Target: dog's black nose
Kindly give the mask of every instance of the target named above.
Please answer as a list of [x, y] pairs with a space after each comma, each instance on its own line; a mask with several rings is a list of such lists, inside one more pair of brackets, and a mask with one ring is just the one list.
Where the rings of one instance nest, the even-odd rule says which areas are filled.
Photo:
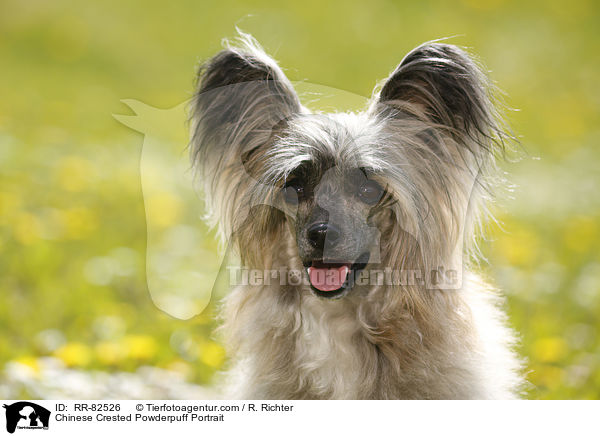
[[308, 239], [310, 243], [314, 248], [323, 249], [325, 245], [332, 246], [339, 240], [340, 236], [340, 232], [338, 228], [332, 224], [326, 223], [318, 223], [313, 225], [309, 228], [307, 233]]

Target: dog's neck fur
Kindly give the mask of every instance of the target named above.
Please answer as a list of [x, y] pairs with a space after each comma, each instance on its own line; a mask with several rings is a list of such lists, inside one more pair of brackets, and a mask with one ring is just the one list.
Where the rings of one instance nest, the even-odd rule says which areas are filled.
[[[511, 398], [519, 381], [515, 376], [518, 363], [509, 351], [510, 333], [503, 326], [501, 313], [496, 307], [494, 297], [472, 277], [460, 291], [437, 291], [396, 287], [361, 290], [340, 300], [325, 300], [300, 287], [274, 285], [253, 287], [243, 286], [235, 289], [226, 297], [224, 325], [233, 365], [229, 373], [230, 396], [240, 398], [309, 399], [388, 399]], [[298, 269], [302, 267], [296, 253], [292, 235], [283, 239], [280, 255], [271, 261], [273, 270], [283, 267]], [[492, 334], [496, 342], [482, 343], [475, 332], [483, 332], [485, 338]], [[392, 302], [385, 307], [376, 305], [375, 300]], [[384, 301], [378, 293], [388, 294]], [[503, 374], [496, 368], [507, 368]], [[389, 298], [392, 292], [398, 298]]]

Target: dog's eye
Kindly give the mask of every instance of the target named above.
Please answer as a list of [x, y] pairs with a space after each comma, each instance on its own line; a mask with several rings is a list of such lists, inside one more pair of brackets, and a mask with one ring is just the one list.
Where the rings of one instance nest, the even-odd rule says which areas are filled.
[[376, 181], [368, 180], [361, 185], [358, 190], [358, 195], [361, 200], [365, 203], [370, 205], [374, 205], [379, 202], [383, 194], [383, 189]]
[[299, 201], [302, 197], [304, 193], [304, 188], [294, 181], [287, 183], [283, 188], [283, 196], [286, 203], [294, 205], [297, 205]]

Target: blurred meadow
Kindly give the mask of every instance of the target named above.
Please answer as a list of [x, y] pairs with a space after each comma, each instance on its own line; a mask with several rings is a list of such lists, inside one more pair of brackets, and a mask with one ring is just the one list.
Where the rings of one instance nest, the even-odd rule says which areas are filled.
[[[600, 61], [600, 3], [591, 0], [518, 2], [509, 0], [420, 1], [321, 2], [310, 0], [285, 5], [280, 2], [125, 1], [2, 0], [0, 8], [0, 398], [133, 397], [197, 397], [196, 385], [210, 386], [226, 360], [215, 330], [215, 310], [208, 298], [221, 259], [214, 240], [200, 221], [200, 200], [165, 168], [180, 168], [164, 162], [185, 155], [186, 139], [182, 104], [191, 97], [197, 63], [219, 50], [222, 38], [235, 36], [235, 25], [254, 35], [281, 64], [291, 80], [323, 85], [367, 97], [411, 48], [425, 41], [454, 35], [450, 42], [468, 47], [484, 61], [513, 111], [507, 114], [526, 151], [518, 162], [501, 164], [514, 187], [499, 196], [495, 209], [499, 224], [491, 225], [482, 271], [506, 293], [510, 323], [520, 334], [519, 352], [527, 359], [528, 399], [600, 399], [600, 93], [598, 85]], [[146, 127], [158, 128], [172, 118], [182, 122], [176, 134], [157, 134], [151, 144], [143, 134]], [[172, 289], [185, 288], [187, 295], [155, 294], [152, 289]], [[198, 272], [178, 279], [169, 272], [196, 267]], [[135, 118], [146, 116], [143, 127]]]

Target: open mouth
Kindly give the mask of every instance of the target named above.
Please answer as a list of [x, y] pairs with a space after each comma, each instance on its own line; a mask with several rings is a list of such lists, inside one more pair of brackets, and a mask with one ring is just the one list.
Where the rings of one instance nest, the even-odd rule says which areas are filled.
[[365, 268], [371, 255], [368, 252], [363, 254], [353, 263], [317, 260], [310, 261], [305, 264], [308, 274], [312, 290], [316, 295], [327, 298], [333, 298], [342, 296], [350, 290], [354, 285], [360, 271]]

